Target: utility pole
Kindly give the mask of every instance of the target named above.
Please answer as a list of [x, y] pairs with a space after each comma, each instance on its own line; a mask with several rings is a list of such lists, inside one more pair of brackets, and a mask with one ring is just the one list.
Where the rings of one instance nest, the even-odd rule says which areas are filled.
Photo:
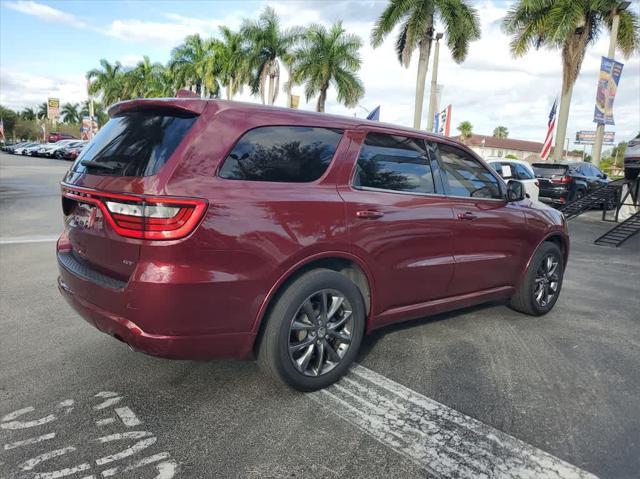
[[437, 33], [435, 37], [436, 42], [435, 46], [431, 84], [429, 106], [426, 131], [432, 132], [436, 106], [437, 84], [437, 79], [439, 59], [439, 42], [443, 37], [443, 33]]
[[[626, 10], [631, 3], [628, 1], [623, 1], [612, 10], [612, 23], [608, 54], [608, 58], [614, 59], [620, 20], [620, 12]], [[599, 167], [604, 136], [605, 123], [598, 123], [596, 129], [596, 133], [592, 153], [592, 163], [597, 167]]]

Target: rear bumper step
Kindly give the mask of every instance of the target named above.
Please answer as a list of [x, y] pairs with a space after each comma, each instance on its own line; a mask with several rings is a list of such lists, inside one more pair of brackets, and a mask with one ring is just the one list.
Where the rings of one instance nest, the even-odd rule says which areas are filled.
[[104, 274], [97, 271], [87, 264], [82, 259], [78, 258], [71, 252], [64, 252], [62, 251], [58, 253], [58, 261], [61, 266], [71, 273], [83, 279], [103, 287], [116, 290], [125, 289], [127, 282]]

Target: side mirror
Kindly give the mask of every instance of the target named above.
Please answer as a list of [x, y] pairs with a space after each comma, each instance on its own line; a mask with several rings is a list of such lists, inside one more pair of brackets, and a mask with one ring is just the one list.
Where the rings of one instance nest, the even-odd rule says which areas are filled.
[[507, 202], [516, 202], [525, 199], [525, 190], [523, 185], [521, 182], [514, 180], [510, 180], [507, 185]]

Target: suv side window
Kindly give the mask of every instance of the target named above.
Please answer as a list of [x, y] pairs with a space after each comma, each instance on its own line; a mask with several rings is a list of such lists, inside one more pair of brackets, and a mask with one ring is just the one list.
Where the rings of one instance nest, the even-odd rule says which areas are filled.
[[517, 178], [522, 180], [533, 179], [534, 177], [531, 173], [527, 168], [520, 164], [514, 163], [515, 169], [517, 174]]
[[377, 133], [368, 133], [360, 152], [353, 182], [354, 188], [363, 187], [424, 194], [435, 193], [434, 180], [425, 142], [423, 140], [394, 135]]
[[467, 153], [457, 148], [443, 144], [439, 144], [438, 147], [444, 182], [448, 189], [447, 194], [452, 196], [465, 197], [497, 199], [503, 198], [499, 182], [495, 176], [479, 162]]
[[341, 130], [323, 128], [292, 126], [267, 126], [253, 129], [243, 135], [225, 160], [219, 172], [219, 176], [226, 179], [277, 182], [312, 182], [321, 177], [327, 169], [334, 155], [342, 135]]

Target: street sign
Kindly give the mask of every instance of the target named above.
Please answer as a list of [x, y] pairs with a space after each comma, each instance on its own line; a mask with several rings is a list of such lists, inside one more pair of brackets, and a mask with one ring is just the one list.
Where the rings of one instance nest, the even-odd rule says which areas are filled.
[[[574, 143], [579, 144], [591, 145], [595, 143], [596, 131], [577, 131], [575, 141]], [[604, 144], [615, 144], [615, 132], [604, 132]]]
[[54, 98], [50, 97], [47, 102], [47, 118], [51, 120], [57, 119], [60, 115], [60, 101], [58, 98]]

